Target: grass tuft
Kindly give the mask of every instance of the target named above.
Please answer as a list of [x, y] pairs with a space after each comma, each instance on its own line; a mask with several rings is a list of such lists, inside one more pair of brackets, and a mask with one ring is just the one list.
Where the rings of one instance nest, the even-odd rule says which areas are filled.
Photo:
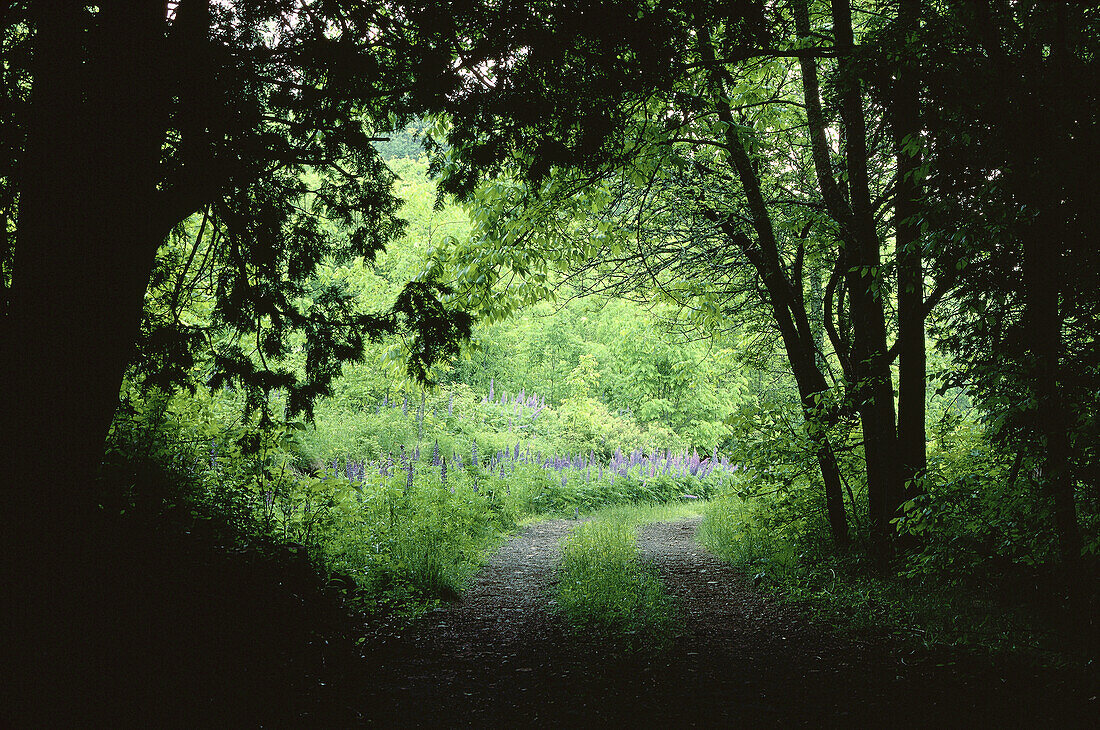
[[699, 511], [689, 506], [636, 504], [618, 506], [601, 512], [593, 521], [580, 525], [564, 544], [557, 596], [558, 605], [568, 621], [577, 628], [623, 646], [626, 650], [663, 649], [673, 640], [677, 619], [676, 606], [651, 568], [640, 561], [636, 541], [636, 529], [639, 524], [687, 517]]

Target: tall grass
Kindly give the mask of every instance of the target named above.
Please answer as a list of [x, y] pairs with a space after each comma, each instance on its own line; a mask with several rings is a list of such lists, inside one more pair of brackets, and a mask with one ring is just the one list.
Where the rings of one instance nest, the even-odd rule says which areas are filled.
[[467, 483], [444, 489], [440, 484], [417, 483], [407, 490], [396, 479], [384, 489], [366, 493], [353, 511], [340, 514], [322, 543], [326, 563], [332, 572], [350, 578], [355, 584], [357, 597], [364, 608], [382, 608], [413, 616], [439, 601], [457, 598], [471, 577], [481, 565], [485, 554], [496, 547], [515, 526], [515, 515], [493, 494], [474, 491]]
[[683, 518], [699, 513], [695, 505], [633, 504], [613, 507], [600, 512], [594, 520], [578, 527], [564, 544], [557, 602], [566, 619], [577, 628], [621, 644], [629, 650], [660, 649], [670, 643], [674, 635], [677, 615], [675, 603], [667, 594], [653, 569], [640, 561], [636, 537], [637, 526], [650, 522]]
[[759, 508], [731, 493], [727, 493], [706, 504], [704, 519], [698, 530], [696, 539], [711, 552], [727, 560], [741, 569], [758, 584], [762, 582], [780, 583], [792, 577], [798, 566], [796, 551], [782, 533], [769, 529], [761, 523]]

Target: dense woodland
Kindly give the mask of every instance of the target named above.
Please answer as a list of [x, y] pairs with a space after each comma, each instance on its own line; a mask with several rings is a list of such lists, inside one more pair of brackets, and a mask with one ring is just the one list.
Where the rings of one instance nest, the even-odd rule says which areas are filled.
[[[682, 505], [704, 516], [699, 539], [759, 586], [840, 626], [881, 626], [929, 646], [961, 646], [1083, 667], [1095, 659], [1100, 515], [1100, 248], [1096, 240], [1100, 13], [1087, 2], [981, 0], [717, 2], [418, 2], [182, 0], [165, 3], [3, 3], [0, 126], [0, 305], [5, 473], [5, 605], [13, 666], [5, 710], [15, 719], [113, 712], [115, 699], [86, 702], [114, 681], [111, 666], [147, 655], [160, 621], [186, 565], [209, 566], [227, 553], [256, 571], [298, 575], [344, 612], [400, 625], [459, 595], [488, 553], [521, 524], [549, 516], [582, 517], [625, 505]], [[669, 610], [656, 584], [611, 595], [608, 577], [559, 600], [569, 621], [660, 641]], [[579, 532], [562, 570], [616, 539], [631, 561], [629, 532]], [[62, 688], [49, 710], [35, 704], [43, 682]], [[626, 593], [647, 604], [622, 613]]]

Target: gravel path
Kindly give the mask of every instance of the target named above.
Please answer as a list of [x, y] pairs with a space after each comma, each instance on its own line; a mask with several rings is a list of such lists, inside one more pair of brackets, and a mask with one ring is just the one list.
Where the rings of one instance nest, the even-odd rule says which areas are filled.
[[344, 700], [354, 704], [363, 725], [377, 727], [476, 727], [480, 728], [659, 727], [1095, 727], [1097, 701], [1079, 676], [1070, 683], [1063, 673], [1000, 667], [963, 657], [902, 655], [886, 641], [843, 638], [755, 591], [738, 572], [694, 543], [698, 519], [649, 525], [638, 531], [642, 557], [654, 567], [681, 611], [681, 632], [672, 648], [659, 655], [622, 655], [568, 630], [554, 613], [551, 596], [561, 541], [577, 523], [566, 519], [533, 524], [507, 543], [484, 568], [461, 601], [430, 614], [402, 635], [391, 635], [370, 650], [359, 687]]

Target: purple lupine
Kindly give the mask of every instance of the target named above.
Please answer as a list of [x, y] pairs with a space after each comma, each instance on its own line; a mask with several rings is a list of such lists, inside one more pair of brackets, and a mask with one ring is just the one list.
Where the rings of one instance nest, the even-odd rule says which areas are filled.
[[495, 379], [491, 376], [488, 397], [488, 401], [492, 402], [495, 401], [494, 396], [494, 381]]
[[440, 467], [441, 482], [442, 486], [446, 487], [447, 471], [447, 463], [445, 458], [442, 458], [439, 465]]
[[434, 443], [432, 455], [432, 465], [436, 466], [440, 465], [440, 451], [438, 441], [437, 439]]
[[448, 416], [453, 415], [454, 397], [453, 390], [449, 395], [448, 412]]
[[402, 406], [402, 413], [404, 416], [408, 416], [408, 397], [405, 393]]
[[409, 462], [407, 466], [407, 479], [405, 489], [406, 495], [412, 488], [414, 480], [414, 476], [415, 462]]
[[471, 449], [471, 465], [474, 467], [478, 466], [478, 460], [477, 445], [476, 441], [473, 441]]

